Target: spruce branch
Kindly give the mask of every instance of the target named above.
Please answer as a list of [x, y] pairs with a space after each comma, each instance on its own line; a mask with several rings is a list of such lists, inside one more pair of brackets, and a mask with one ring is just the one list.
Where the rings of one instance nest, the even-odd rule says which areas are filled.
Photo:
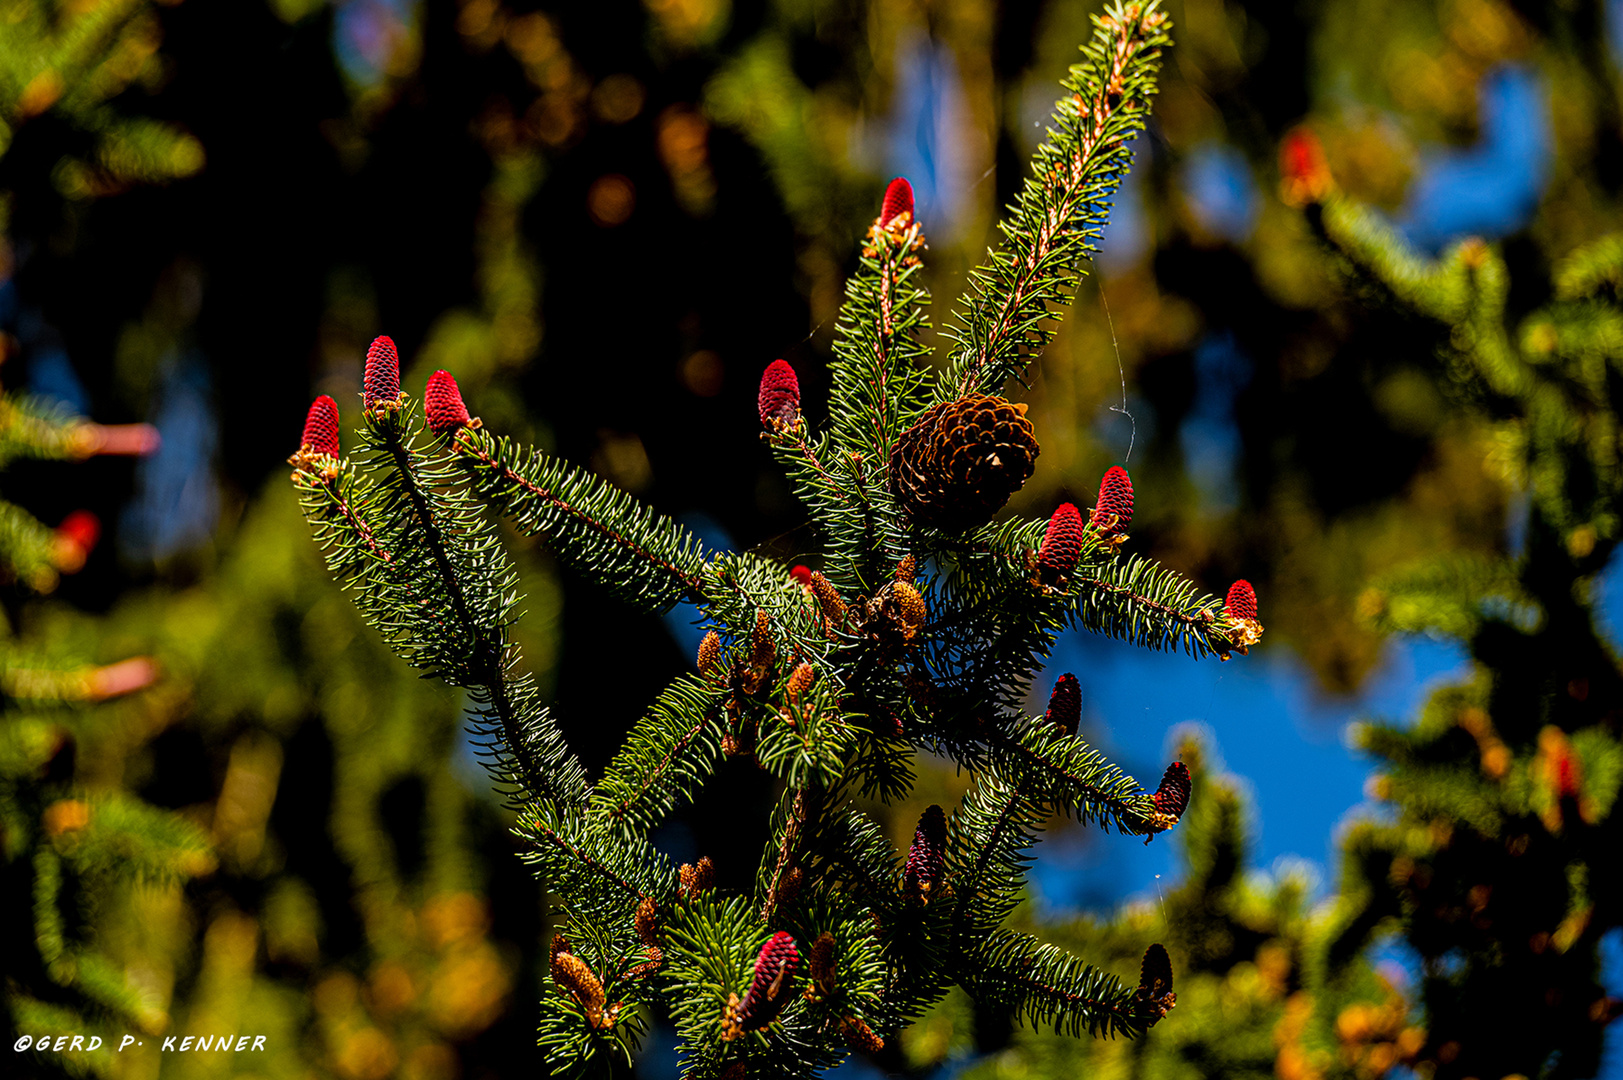
[[1054, 945], [1043, 944], [1030, 935], [1000, 930], [990, 934], [969, 956], [963, 983], [978, 1001], [1011, 1009], [1017, 1018], [1037, 1030], [1046, 1023], [1058, 1033], [1075, 1036], [1138, 1036], [1152, 1023], [1134, 991], [1109, 974], [1102, 972]]
[[1021, 377], [1032, 358], [1040, 353], [1054, 335], [1053, 309], [1068, 304], [1079, 275], [1079, 261], [1093, 253], [1108, 216], [1108, 200], [1127, 172], [1131, 159], [1130, 143], [1146, 124], [1162, 49], [1170, 45], [1170, 21], [1155, 0], [1128, 4], [1113, 0], [1103, 15], [1092, 16], [1097, 31], [1062, 84], [1069, 94], [1057, 102], [1047, 140], [1037, 149], [1031, 174], [1001, 225], [1005, 243], [971, 277], [964, 310], [947, 330], [954, 343], [952, 361], [938, 385], [937, 400], [947, 400], [975, 392], [997, 394], [1008, 379]]
[[672, 521], [640, 507], [630, 495], [585, 472], [555, 461], [537, 449], [521, 454], [508, 439], [464, 427], [453, 437], [452, 452], [472, 479], [475, 490], [526, 534], [546, 537], [557, 555], [625, 601], [644, 610], [662, 613], [681, 600], [703, 601], [702, 570], [705, 556], [697, 539]]

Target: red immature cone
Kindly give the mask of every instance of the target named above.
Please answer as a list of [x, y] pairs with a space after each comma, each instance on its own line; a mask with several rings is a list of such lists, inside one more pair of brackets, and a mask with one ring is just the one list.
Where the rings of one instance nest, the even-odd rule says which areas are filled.
[[76, 510], [67, 515], [54, 531], [52, 542], [52, 560], [58, 569], [65, 573], [74, 573], [83, 568], [101, 533], [101, 523], [96, 515], [86, 510]]
[[1038, 556], [1038, 580], [1045, 585], [1059, 584], [1076, 566], [1081, 552], [1083, 524], [1079, 510], [1072, 503], [1065, 503], [1056, 509], [1048, 525]]
[[1322, 201], [1333, 188], [1333, 179], [1320, 142], [1311, 129], [1301, 126], [1287, 133], [1280, 145], [1281, 196], [1286, 205], [1298, 207]]
[[807, 567], [803, 565], [796, 565], [791, 568], [790, 575], [794, 581], [803, 586], [809, 585], [813, 572]]
[[424, 399], [426, 416], [431, 429], [441, 434], [470, 425], [471, 419], [454, 378], [447, 371], [437, 370], [428, 380]]
[[1079, 727], [1081, 707], [1080, 685], [1073, 673], [1065, 673], [1055, 682], [1045, 717], [1048, 722], [1058, 727], [1061, 732], [1067, 735], [1075, 735]]
[[394, 343], [389, 336], [379, 336], [372, 343], [368, 350], [365, 367], [363, 404], [365, 409], [370, 410], [379, 403], [393, 403], [398, 399], [400, 391], [400, 379], [398, 354]]
[[798, 949], [792, 935], [779, 931], [761, 948], [756, 961], [749, 990], [740, 1002], [734, 994], [726, 1009], [723, 1022], [723, 1038], [729, 1040], [744, 1032], [765, 1027], [773, 1021], [792, 996], [789, 985], [799, 961]]
[[946, 824], [944, 812], [938, 805], [931, 805], [921, 814], [909, 853], [904, 874], [904, 890], [923, 904], [929, 904], [930, 894], [942, 877], [946, 842]]
[[[1228, 591], [1225, 603], [1225, 613], [1230, 622], [1229, 635], [1233, 650], [1245, 654], [1262, 636], [1263, 628], [1257, 617], [1257, 599], [1251, 584], [1243, 579], [1233, 583]], [[1227, 651], [1219, 649], [1221, 659], [1228, 659]]]
[[308, 448], [312, 454], [340, 457], [339, 432], [339, 410], [332, 396], [322, 395], [313, 402], [308, 411], [302, 437], [302, 446]]
[[1186, 765], [1181, 762], [1174, 762], [1166, 769], [1159, 787], [1152, 798], [1158, 813], [1169, 818], [1174, 822], [1180, 818], [1187, 808], [1191, 790], [1191, 774]]
[[1119, 465], [1108, 470], [1101, 479], [1097, 504], [1092, 513], [1091, 524], [1105, 537], [1125, 536], [1133, 516], [1133, 490], [1129, 474]]
[[899, 216], [905, 213], [911, 216], [915, 209], [914, 194], [909, 181], [901, 177], [897, 177], [890, 182], [885, 192], [880, 219], [881, 225], [888, 226]]
[[779, 359], [772, 362], [764, 371], [758, 393], [758, 412], [764, 428], [772, 430], [779, 426], [791, 426], [798, 421], [800, 414], [800, 392], [797, 377], [792, 367], [784, 360]]
[[1258, 618], [1257, 599], [1253, 588], [1248, 581], [1241, 579], [1233, 583], [1226, 594], [1225, 611], [1230, 618], [1254, 621]]

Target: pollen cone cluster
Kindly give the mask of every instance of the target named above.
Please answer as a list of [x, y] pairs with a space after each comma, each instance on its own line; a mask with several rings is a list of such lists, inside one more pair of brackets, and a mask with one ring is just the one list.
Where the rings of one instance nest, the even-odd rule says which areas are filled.
[[985, 524], [1029, 478], [1040, 450], [1024, 405], [990, 395], [972, 394], [933, 407], [899, 437], [891, 454], [889, 488], [904, 512], [917, 524], [948, 531], [965, 531]]

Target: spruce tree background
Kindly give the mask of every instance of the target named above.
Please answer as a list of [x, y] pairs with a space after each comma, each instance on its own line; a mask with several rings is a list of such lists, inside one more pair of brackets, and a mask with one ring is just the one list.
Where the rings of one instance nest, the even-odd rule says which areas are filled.
[[[211, 836], [227, 792], [270, 791], [268, 811], [226, 817], [234, 856], [168, 898], [161, 921], [103, 907], [100, 940], [177, 1032], [198, 1032], [232, 1008], [274, 1019], [283, 1056], [254, 1070], [295, 1075], [484, 1075], [534, 1046], [546, 920], [494, 809], [455, 755], [460, 702], [405, 673], [325, 584], [280, 465], [313, 391], [353, 401], [365, 344], [386, 328], [418, 364], [407, 385], [449, 366], [492, 430], [539, 442], [707, 530], [784, 538], [767, 553], [793, 562], [805, 517], [758, 435], [751, 399], [762, 360], [787, 356], [817, 403], [841, 289], [886, 177], [899, 113], [923, 57], [950, 57], [961, 103], [936, 129], [964, 132], [956, 226], [932, 229], [924, 279], [943, 306], [984, 251], [991, 221], [1018, 190], [1033, 118], [1086, 34], [1090, 4], [1045, 3], [300, 4], [262, 5], [16, 4], [30, 35], [3, 34], [6, 222], [5, 385], [56, 388], [50, 355], [61, 344], [83, 386], [78, 412], [112, 422], [157, 418], [199, 369], [208, 377], [200, 412], [219, 438], [192, 475], [220, 496], [214, 524], [155, 557], [142, 526], [153, 467], [100, 457], [73, 467], [73, 483], [25, 460], [7, 469], [6, 496], [50, 525], [88, 507], [105, 529], [86, 566], [42, 600], [11, 592], [6, 612], [21, 634], [51, 633], [85, 663], [157, 655], [164, 679], [75, 732], [77, 782], [179, 811]], [[1498, 471], [1481, 411], [1460, 406], [1435, 355], [1438, 324], [1347, 286], [1302, 214], [1277, 196], [1279, 139], [1307, 117], [1343, 193], [1405, 223], [1457, 154], [1482, 165], [1456, 193], [1508, 191], [1515, 213], [1486, 229], [1509, 268], [1508, 327], [1543, 305], [1553, 263], [1616, 226], [1617, 78], [1605, 6], [1345, 0], [1304, 8], [1177, 2], [1167, 8], [1180, 30], [1155, 113], [1113, 236], [1138, 235], [1098, 271], [1114, 326], [1088, 283], [1044, 355], [1027, 401], [1044, 450], [1010, 512], [1041, 519], [1061, 500], [1090, 504], [1097, 479], [1128, 445], [1117, 343], [1136, 424], [1134, 548], [1211, 585], [1249, 577], [1265, 600], [1266, 659], [1303, 656], [1327, 688], [1367, 685], [1385, 652], [1371, 584], [1424, 556], [1452, 551], [1494, 560], [1513, 549], [1522, 482]], [[1210, 1075], [1246, 1075], [1240, 1061], [1203, 1057], [1189, 1045], [1234, 1019], [1196, 1004], [1205, 985], [1255, 1001], [1252, 1067], [1263, 1075], [1378, 1074], [1427, 1018], [1390, 967], [1312, 1002], [1294, 922], [1269, 923], [1241, 904], [1237, 916], [1287, 949], [1288, 969], [1221, 922], [1205, 946], [1150, 923], [1128, 937], [1166, 941], [1179, 975], [1179, 1009], [1141, 1041], [1055, 1044]], [[516, 628], [573, 746], [600, 767], [645, 703], [693, 661], [658, 619], [635, 617], [509, 535], [531, 615]], [[882, 1058], [891, 1071], [995, 1053], [1012, 1037], [1005, 1018], [953, 995]], [[105, 135], [128, 118], [153, 118], [196, 141], [161, 172], [118, 169]], [[955, 802], [963, 781], [921, 763], [918, 798], [882, 821], [900, 851], [926, 804]], [[1215, 417], [1238, 437], [1215, 473], [1190, 450]], [[1135, 982], [1137, 955], [1040, 929]], [[696, 805], [676, 838], [739, 825], [735, 806]], [[610, 636], [638, 658], [606, 693], [593, 662]], [[1503, 72], [1530, 71], [1545, 95], [1517, 112], [1498, 89]], [[1546, 133], [1508, 166], [1502, 134], [1531, 116]], [[1193, 867], [1232, 867], [1243, 896], [1266, 867], [1190, 852]], [[111, 36], [68, 34], [81, 53], [36, 44], [50, 27], [112, 27]], [[219, 1076], [234, 1067], [205, 1053], [165, 1067]], [[1234, 852], [1258, 851], [1255, 817], [1237, 813]], [[1088, 715], [1089, 738], [1104, 742], [1131, 717]], [[1182, 826], [1153, 849], [1195, 840], [1199, 797]], [[1247, 362], [1214, 366], [1209, 342], [1227, 339]], [[641, 267], [635, 299], [599, 286]], [[113, 69], [86, 83], [73, 65], [106, 60]], [[751, 273], [736, 271], [740, 236], [750, 237]], [[666, 1061], [657, 1030], [643, 1070]]]
[[[574, 1076], [629, 1063], [652, 1013], [672, 1018], [684, 1076], [818, 1075], [856, 1050], [875, 1053], [955, 984], [990, 1006], [1073, 1035], [1138, 1035], [1172, 1010], [1174, 973], [1160, 944], [1148, 944], [1136, 987], [1002, 923], [1018, 902], [1038, 825], [1050, 813], [1147, 839], [1176, 825], [1189, 799], [1188, 770], [1174, 763], [1152, 796], [1076, 736], [1081, 698], [1061, 683], [1045, 716], [1022, 714], [1032, 675], [1068, 623], [1150, 647], [1229, 657], [1261, 639], [1254, 598], [1241, 582], [1224, 603], [1150, 561], [1120, 554], [1132, 508], [1124, 473], [1086, 522], [1066, 503], [1047, 522], [991, 521], [1028, 476], [1038, 449], [1023, 407], [998, 396], [1045, 345], [1129, 163], [1127, 143], [1144, 129], [1169, 28], [1165, 13], [1151, 3], [1108, 7], [1068, 78], [1026, 187], [1002, 229], [1006, 241], [976, 273], [954, 325], [952, 359], [930, 380], [919, 335], [929, 297], [916, 282], [926, 243], [907, 181], [894, 181], [867, 236], [837, 329], [827, 432], [818, 435], [805, 415], [796, 373], [780, 359], [766, 368], [757, 400], [766, 440], [790, 472], [821, 536], [820, 569], [707, 551], [695, 536], [595, 476], [485, 430], [444, 369], [429, 378], [419, 422], [392, 339], [379, 336], [367, 351], [360, 450], [342, 454], [338, 406], [326, 396], [311, 405], [292, 479], [328, 564], [372, 626], [412, 665], [466, 690], [496, 778], [507, 788], [523, 853], [559, 904], [540, 1034], [547, 1068]], [[515, 579], [492, 517], [500, 516], [627, 605], [662, 615], [682, 599], [698, 605], [704, 630], [696, 670], [662, 692], [600, 775], [591, 779], [545, 706], [506, 628], [518, 618]], [[745, 769], [774, 780], [770, 836], [758, 858], [735, 841], [680, 867], [652, 843], [653, 833], [704, 786], [732, 789]], [[970, 794], [947, 816], [935, 805], [922, 815], [904, 865], [854, 799], [906, 800], [918, 750], [947, 755], [976, 775]], [[716, 880], [717, 865], [757, 863], [752, 888], [730, 890]]]

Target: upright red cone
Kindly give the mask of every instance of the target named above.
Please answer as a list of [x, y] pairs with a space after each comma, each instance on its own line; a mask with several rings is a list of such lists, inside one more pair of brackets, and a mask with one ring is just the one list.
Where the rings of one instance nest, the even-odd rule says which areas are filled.
[[1133, 516], [1133, 490], [1129, 474], [1122, 466], [1114, 466], [1106, 472], [1101, 480], [1097, 504], [1091, 515], [1091, 523], [1104, 537], [1125, 537]]
[[447, 371], [439, 370], [430, 375], [425, 392], [425, 410], [429, 427], [437, 433], [443, 434], [470, 425], [471, 419], [454, 378]]
[[365, 367], [363, 404], [365, 409], [370, 410], [379, 403], [393, 403], [398, 399], [400, 391], [400, 379], [398, 354], [394, 343], [389, 336], [379, 336], [372, 343], [368, 350]]
[[904, 874], [904, 892], [924, 904], [928, 904], [931, 893], [942, 877], [946, 844], [946, 820], [941, 806], [931, 805], [921, 814], [909, 853]]
[[1237, 619], [1256, 620], [1258, 615], [1257, 599], [1253, 588], [1248, 581], [1242, 579], [1234, 582], [1229, 589], [1226, 596], [1225, 611], [1232, 618]]
[[789, 933], [779, 931], [761, 949], [755, 963], [751, 984], [742, 1002], [733, 994], [725, 1010], [723, 1024], [723, 1039], [729, 1041], [746, 1031], [757, 1030], [770, 1024], [794, 995], [789, 985], [800, 959], [794, 939]]
[[763, 427], [770, 431], [780, 427], [789, 427], [798, 422], [800, 415], [800, 390], [794, 369], [784, 360], [779, 359], [772, 362], [764, 371], [758, 393], [758, 410]]
[[1190, 772], [1183, 762], [1173, 762], [1165, 771], [1158, 789], [1153, 796], [1157, 812], [1169, 818], [1175, 823], [1184, 814], [1189, 802], [1192, 780]]
[[1281, 196], [1286, 205], [1298, 208], [1323, 201], [1334, 187], [1334, 181], [1321, 144], [1315, 133], [1307, 126], [1299, 126], [1286, 134], [1280, 145]]
[[1038, 554], [1038, 579], [1041, 584], [1050, 586], [1062, 584], [1078, 563], [1082, 545], [1083, 523], [1079, 510], [1072, 503], [1063, 503], [1052, 515]]
[[1242, 579], [1233, 583], [1228, 591], [1225, 603], [1225, 613], [1232, 625], [1231, 639], [1235, 651], [1246, 654], [1250, 646], [1259, 641], [1263, 631], [1262, 625], [1258, 620], [1258, 609], [1255, 591], [1249, 582]]
[[909, 181], [902, 177], [897, 177], [890, 182], [885, 192], [880, 219], [881, 225], [888, 226], [900, 215], [906, 213], [911, 217], [915, 209], [914, 194]]
[[335, 400], [327, 395], [321, 395], [309, 407], [301, 441], [302, 446], [312, 453], [336, 458], [340, 456], [339, 430], [339, 412]]
[[1045, 719], [1066, 735], [1075, 735], [1079, 727], [1081, 708], [1081, 697], [1079, 681], [1073, 673], [1065, 673], [1054, 683]]

